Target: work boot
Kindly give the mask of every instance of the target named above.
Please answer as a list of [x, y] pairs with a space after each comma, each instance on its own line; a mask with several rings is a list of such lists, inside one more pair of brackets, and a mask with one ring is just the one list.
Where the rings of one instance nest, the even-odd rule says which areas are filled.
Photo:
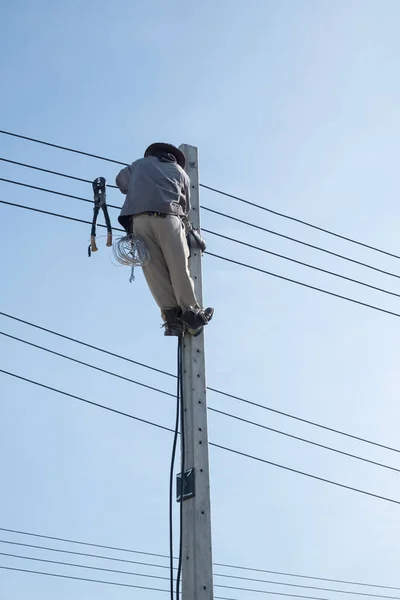
[[183, 322], [190, 334], [195, 337], [199, 335], [202, 331], [204, 327], [212, 319], [214, 312], [214, 308], [209, 307], [205, 309], [189, 309], [182, 313], [178, 318], [179, 320]]
[[163, 326], [165, 329], [164, 336], [174, 336], [179, 337], [183, 335], [185, 327], [183, 323], [179, 320], [179, 316], [183, 313], [180, 307], [174, 307], [176, 308], [165, 310], [163, 312], [164, 318], [164, 322]]

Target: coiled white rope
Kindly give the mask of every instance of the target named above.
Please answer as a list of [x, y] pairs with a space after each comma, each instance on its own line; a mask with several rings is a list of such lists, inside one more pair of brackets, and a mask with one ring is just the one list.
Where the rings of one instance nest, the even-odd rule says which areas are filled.
[[131, 273], [130, 282], [134, 281], [134, 267], [136, 266], [142, 267], [148, 263], [150, 259], [150, 254], [143, 240], [139, 237], [129, 233], [128, 235], [118, 238], [114, 241], [112, 253], [114, 259], [118, 264], [126, 266], [131, 266]]

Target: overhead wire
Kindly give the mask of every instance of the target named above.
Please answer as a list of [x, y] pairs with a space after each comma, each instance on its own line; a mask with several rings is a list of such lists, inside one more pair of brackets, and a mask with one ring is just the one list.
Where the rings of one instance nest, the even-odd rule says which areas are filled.
[[86, 367], [91, 368], [102, 373], [114, 376], [120, 379], [128, 382], [148, 389], [170, 397], [175, 398], [175, 394], [171, 393], [167, 391], [130, 378], [99, 367], [64, 354], [50, 349], [4, 332], [0, 331], [0, 335], [14, 340], [49, 353], [56, 356], [66, 359]]
[[[266, 405], [261, 404], [210, 386], [206, 386], [208, 390], [218, 394], [273, 413], [337, 434], [354, 440], [397, 453], [400, 453], [400, 449], [386, 445], [330, 427], [326, 425], [303, 418]], [[175, 375], [167, 371], [155, 367], [112, 352], [105, 349], [82, 341], [74, 337], [68, 336], [17, 317], [4, 312], [0, 311], [0, 315], [15, 321], [56, 336], [111, 356], [130, 363], [170, 377], [175, 378]]]
[[[248, 419], [208, 406], [208, 410], [210, 411], [271, 432], [336, 453], [354, 459], [396, 472], [400, 473], [400, 469], [389, 465], [334, 448], [275, 428], [270, 427]], [[50, 349], [4, 332], [0, 330], [0, 335], [54, 355], [81, 365], [120, 379], [176, 399], [176, 395], [159, 388], [157, 388], [118, 374], [111, 371], [74, 358], [70, 356]], [[175, 455], [176, 441], [174, 441], [173, 450], [173, 458]], [[172, 477], [173, 468], [171, 463], [171, 472], [170, 477]], [[172, 510], [172, 504], [169, 509]]]
[[[66, 580], [70, 580], [81, 581], [100, 584], [129, 588], [168, 593], [168, 590], [157, 588], [137, 585], [119, 582], [114, 582], [74, 576], [56, 573], [52, 573], [40, 571], [0, 565], [0, 569], [22, 573], [26, 573], [40, 575], [48, 576], [56, 578], [61, 578]], [[233, 599], [224, 599], [227, 600], [235, 600]]]
[[[91, 184], [93, 182], [87, 179], [71, 175], [57, 171], [40, 167], [33, 165], [12, 160], [4, 157], [0, 157], [0, 161], [30, 169], [61, 177], [80, 182]], [[107, 187], [117, 189], [119, 188], [116, 185], [107, 184]]]
[[[355, 586], [362, 587], [386, 589], [400, 591], [400, 587], [390, 586], [363, 582], [329, 578], [282, 571], [271, 570], [224, 563], [214, 562], [214, 566], [243, 571], [271, 574], [295, 578], [308, 579]], [[153, 553], [126, 548], [106, 545], [59, 537], [0, 527], [0, 531], [30, 537], [45, 539], [66, 543], [80, 545], [133, 554], [143, 555], [165, 559], [169, 558], [168, 554]], [[70, 551], [62, 549], [58, 549], [0, 540], [1, 543], [5, 543], [70, 554], [74, 554], [115, 561], [169, 569], [169, 566], [150, 563], [145, 563], [118, 558]], [[236, 576], [231, 576], [223, 574], [216, 574], [217, 576], [236, 578]], [[254, 581], [262, 582], [265, 580], [260, 580], [254, 579]], [[245, 577], [240, 577], [240, 579], [248, 579]]]
[[[350, 590], [344, 590], [317, 586], [313, 586], [270, 580], [225, 574], [216, 572], [213, 576], [217, 577], [267, 584], [307, 589], [352, 595], [395, 600], [399, 600], [399, 597], [377, 594], [372, 594], [365, 592], [354, 592]], [[112, 557], [70, 551], [62, 549], [52, 548], [36, 545], [20, 543], [6, 540], [0, 540], [1, 543], [26, 547], [33, 549], [38, 549], [53, 552], [63, 553], [81, 556], [87, 558], [93, 558], [106, 560], [112, 562], [122, 562], [155, 568], [177, 570], [176, 567], [136, 561], [131, 561], [127, 559], [120, 559]], [[110, 569], [97, 569], [124, 575], [147, 576], [146, 574], [136, 573], [120, 570]], [[0, 555], [17, 557], [16, 555], [0, 552]], [[78, 566], [67, 563], [61, 563], [54, 561], [57, 564], [68, 564], [68, 566]], [[169, 577], [156, 577], [167, 581]], [[387, 586], [383, 586], [389, 589], [400, 589]], [[92, 568], [85, 565], [81, 565], [85, 568]]]
[[238, 196], [226, 192], [219, 189], [202, 184], [200, 186], [213, 192], [239, 201], [243, 203], [283, 218], [306, 226], [343, 240], [366, 248], [400, 260], [400, 256], [379, 248], [329, 230], [306, 221], [269, 208], [259, 204], [252, 202]]
[[[400, 317], [400, 313], [381, 308], [343, 295], [332, 292], [328, 290], [274, 273], [246, 263], [225, 257], [206, 251], [205, 254], [258, 272], [307, 288], [334, 297], [380, 312], [399, 318]], [[1, 200], [0, 199], [0, 204], [4, 204], [29, 210], [35, 212], [82, 223], [92, 224], [88, 221], [71, 217], [22, 205]], [[115, 228], [111, 228], [116, 231], [124, 231], [120, 228]], [[105, 225], [100, 224], [99, 226], [105, 228]]]
[[131, 414], [81, 397], [58, 389], [24, 377], [7, 371], [3, 369], [0, 369], [0, 373], [2, 373], [15, 378], [51, 391], [71, 398], [106, 411], [120, 415], [145, 424], [150, 425], [169, 432], [175, 432], [172, 428], [141, 418], [135, 416]]
[[[36, 544], [31, 544], [8, 540], [0, 539], [0, 543], [16, 546], [65, 554], [88, 558], [93, 558], [97, 559], [117, 562], [121, 563], [138, 565], [155, 568], [170, 569], [170, 565], [159, 565], [159, 564], [120, 558], [89, 553], [57, 548], [53, 548]], [[168, 555], [156, 555], [157, 557], [164, 558], [168, 558]], [[69, 543], [81, 543], [87, 545], [83, 542], [73, 542], [68, 540]], [[114, 550], [123, 551], [127, 551], [122, 549], [117, 548]], [[137, 551], [138, 555], [143, 553]], [[28, 536], [33, 534], [24, 534]], [[173, 567], [174, 571], [177, 567]]]
[[334, 297], [368, 308], [396, 317], [400, 317], [400, 314], [380, 307], [354, 299], [348, 297], [325, 289], [284, 276], [260, 268], [249, 264], [226, 257], [207, 251], [206, 254], [215, 258], [240, 266], [286, 281]]
[[[168, 590], [157, 588], [148, 587], [118, 582], [114, 582], [80, 577], [46, 572], [5, 566], [0, 565], [0, 569], [17, 572], [34, 574], [48, 576], [70, 580], [82, 581], [107, 585], [148, 590], [168, 593]], [[299, 598], [307, 598], [310, 600], [327, 600], [329, 599], [322, 598], [289, 594], [282, 594], [282, 593], [266, 591], [262, 593], [273, 595], [287, 596]], [[228, 586], [220, 586], [226, 589], [236, 589], [242, 591], [255, 592], [251, 589], [237, 588], [232, 588]], [[214, 596], [215, 600], [237, 600], [237, 599], [218, 596]]]
[[[327, 591], [333, 593], [338, 593], [351, 595], [398, 600], [400, 598], [381, 594], [371, 594], [367, 592], [354, 592], [350, 590], [345, 590], [300, 584], [273, 580], [268, 580], [251, 577], [241, 576], [215, 572], [213, 576], [224, 578], [265, 584], [316, 590], [317, 591]], [[119, 562], [164, 569], [169, 569], [173, 572], [179, 568], [172, 566], [162, 565], [112, 557], [55, 548], [6, 540], [0, 540], [0, 543], [33, 549], [80, 556], [80, 557], [100, 559], [112, 562]], [[142, 575], [139, 573], [135, 573], [128, 571], [104, 569], [106, 571], [127, 575]], [[356, 585], [371, 587], [381, 587], [393, 590], [399, 590], [399, 588], [388, 586], [373, 586], [369, 584], [363, 584], [357, 583]], [[10, 556], [9, 554], [0, 552], [0, 555]], [[164, 581], [169, 579], [165, 576]], [[347, 584], [353, 582], [343, 582]]]
[[[209, 445], [237, 455], [282, 469], [286, 471], [300, 475], [344, 489], [388, 502], [393, 504], [400, 505], [400, 500], [398, 500], [367, 491], [312, 474], [249, 454], [225, 446], [211, 441]], [[91, 401], [30, 379], [2, 369], [0, 369], [0, 373], [4, 374], [40, 387], [83, 402], [89, 405], [109, 411], [158, 428], [164, 430], [174, 433], [173, 429], [135, 416], [131, 414]]]
[[309, 243], [294, 237], [280, 233], [262, 226], [222, 212], [202, 205], [201, 209], [211, 213], [233, 221], [270, 234], [281, 238], [324, 253], [357, 265], [394, 278], [399, 279], [400, 275], [374, 266], [369, 264], [332, 251], [317, 245]]
[[[321, 227], [304, 220], [297, 218], [250, 201], [236, 195], [231, 194], [217, 188], [200, 183], [200, 187], [221, 195], [231, 198], [250, 206], [257, 208], [285, 219], [287, 219], [346, 241], [400, 260], [400, 256], [377, 247], [343, 235]], [[127, 163], [71, 148], [51, 143], [45, 141], [3, 130], [0, 130], [1, 134], [6, 135], [44, 145], [102, 160], [127, 167]]]
[[[244, 220], [211, 208], [201, 205], [201, 209], [211, 213], [247, 226], [290, 241], [327, 254], [354, 264], [400, 280], [400, 275], [374, 266], [347, 256], [284, 234]], [[203, 231], [238, 244], [244, 245], [259, 251], [261, 251], [292, 262], [296, 262], [300, 265], [320, 271], [373, 289], [393, 295], [399, 295], [392, 292], [379, 288], [358, 280], [346, 277], [338, 273], [323, 269], [294, 259], [247, 243], [204, 228], [202, 228]], [[4, 178], [0, 178], [0, 180], [7, 183], [32, 189], [55, 195], [62, 196], [92, 204], [93, 201], [80, 196], [59, 192], [55, 190], [18, 181]], [[110, 204], [106, 204], [110, 208], [120, 210], [121, 206]]]
[[264, 253], [272, 256], [286, 260], [291, 262], [314, 270], [326, 274], [363, 286], [367, 288], [400, 298], [400, 294], [377, 286], [375, 286], [348, 276], [304, 262], [261, 247], [217, 232], [204, 228], [202, 228], [202, 231], [212, 235], [232, 242]]
[[[72, 563], [36, 557], [18, 555], [11, 553], [0, 552], [0, 556], [60, 566], [64, 566], [110, 573], [127, 576], [143, 577], [147, 579], [155, 579], [165, 581], [169, 581], [168, 577], [151, 574], [137, 573], [126, 571], [76, 563]], [[266, 590], [247, 588], [221, 584], [214, 584], [215, 588], [249, 592], [267, 595], [314, 600], [327, 600], [329, 599], [301, 594], [296, 594], [285, 592], [281, 592], [274, 590]], [[318, 588], [309, 586], [312, 589], [326, 591], [332, 591], [347, 594], [393, 600], [400, 600], [400, 597], [348, 591], [336, 590], [331, 590], [328, 588]], [[273, 584], [277, 583], [283, 585], [287, 585], [279, 582], [264, 582], [268, 584]], [[298, 587], [292, 584], [286, 584], [294, 587]], [[179, 591], [176, 596], [179, 598]], [[297, 586], [300, 587], [308, 587], [306, 586]]]
[[127, 166], [127, 163], [108, 158], [102, 156], [71, 148], [64, 146], [59, 145], [35, 138], [30, 137], [3, 130], [0, 130], [0, 134], [22, 139], [43, 145], [63, 150], [77, 154], [82, 155], [93, 158], [120, 165]]

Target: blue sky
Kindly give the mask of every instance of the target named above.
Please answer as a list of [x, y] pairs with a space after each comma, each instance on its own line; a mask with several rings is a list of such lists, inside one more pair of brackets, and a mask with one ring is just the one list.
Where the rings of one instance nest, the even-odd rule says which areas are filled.
[[[398, 254], [398, 157], [400, 149], [400, 44], [398, 34], [400, 6], [396, 0], [249, 0], [205, 0], [201, 3], [117, 0], [112, 3], [71, 0], [67, 5], [41, 0], [33, 4], [18, 0], [1, 8], [1, 128], [129, 162], [141, 155], [148, 144], [159, 139], [199, 146], [202, 182]], [[217, 310], [206, 334], [208, 383], [213, 387], [392, 446], [398, 447], [399, 329], [398, 319], [206, 256], [204, 260], [204, 297]], [[171, 435], [10, 378], [0, 375], [0, 526], [160, 553], [168, 552], [168, 473]], [[400, 555], [397, 530], [399, 507], [211, 448], [210, 452], [214, 558], [218, 562], [396, 585]], [[86, 256], [90, 227], [0, 205], [2, 223], [0, 276], [2, 284], [0, 310], [168, 371], [175, 369], [175, 340], [162, 338], [158, 311], [139, 272], [135, 284], [129, 284], [129, 270], [113, 266], [104, 239], [99, 239], [99, 252], [89, 260]], [[0, 336], [3, 369], [172, 427], [173, 400], [66, 361]], [[210, 440], [298, 469], [400, 500], [397, 474], [210, 414]], [[0, 596], [8, 600], [99, 599], [151, 598], [153, 593], [1, 571]], [[203, 226], [399, 293], [397, 280], [204, 212]], [[400, 313], [399, 300], [210, 236], [209, 250]], [[202, 204], [397, 273], [398, 261], [349, 244], [204, 190]], [[102, 175], [113, 182], [118, 166], [0, 135], [1, 156], [89, 179]], [[172, 392], [173, 380], [0, 317], [0, 330]], [[397, 456], [209, 393], [209, 405], [305, 437], [399, 467]], [[91, 205], [1, 183], [0, 199], [90, 220]], [[91, 198], [91, 186], [1, 163], [1, 176]], [[0, 564], [92, 577], [92, 573], [1, 557]], [[231, 591], [217, 594], [251, 600], [261, 595]], [[117, 580], [147, 585], [149, 579], [115, 576]], [[119, 205], [123, 197], [110, 189], [107, 201]], [[44, 557], [46, 553], [22, 548], [21, 554]], [[10, 545], [0, 544], [0, 551], [13, 552]], [[0, 539], [19, 540], [3, 533]]]

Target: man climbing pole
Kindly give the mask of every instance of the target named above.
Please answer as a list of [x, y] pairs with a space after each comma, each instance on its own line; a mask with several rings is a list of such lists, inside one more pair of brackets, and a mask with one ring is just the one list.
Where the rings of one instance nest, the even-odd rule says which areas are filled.
[[166, 143], [155, 143], [148, 147], [143, 157], [137, 160], [120, 171], [116, 178], [116, 184], [126, 198], [119, 217], [119, 221], [126, 231], [142, 239], [150, 255], [150, 260], [142, 269], [151, 292], [161, 311], [166, 336], [181, 336], [186, 329], [193, 335], [198, 335], [213, 316], [214, 308], [200, 308], [194, 292], [194, 285], [189, 270], [188, 262], [189, 252], [184, 221], [188, 216], [190, 209], [190, 179], [184, 170], [185, 164], [185, 156], [177, 147]]

